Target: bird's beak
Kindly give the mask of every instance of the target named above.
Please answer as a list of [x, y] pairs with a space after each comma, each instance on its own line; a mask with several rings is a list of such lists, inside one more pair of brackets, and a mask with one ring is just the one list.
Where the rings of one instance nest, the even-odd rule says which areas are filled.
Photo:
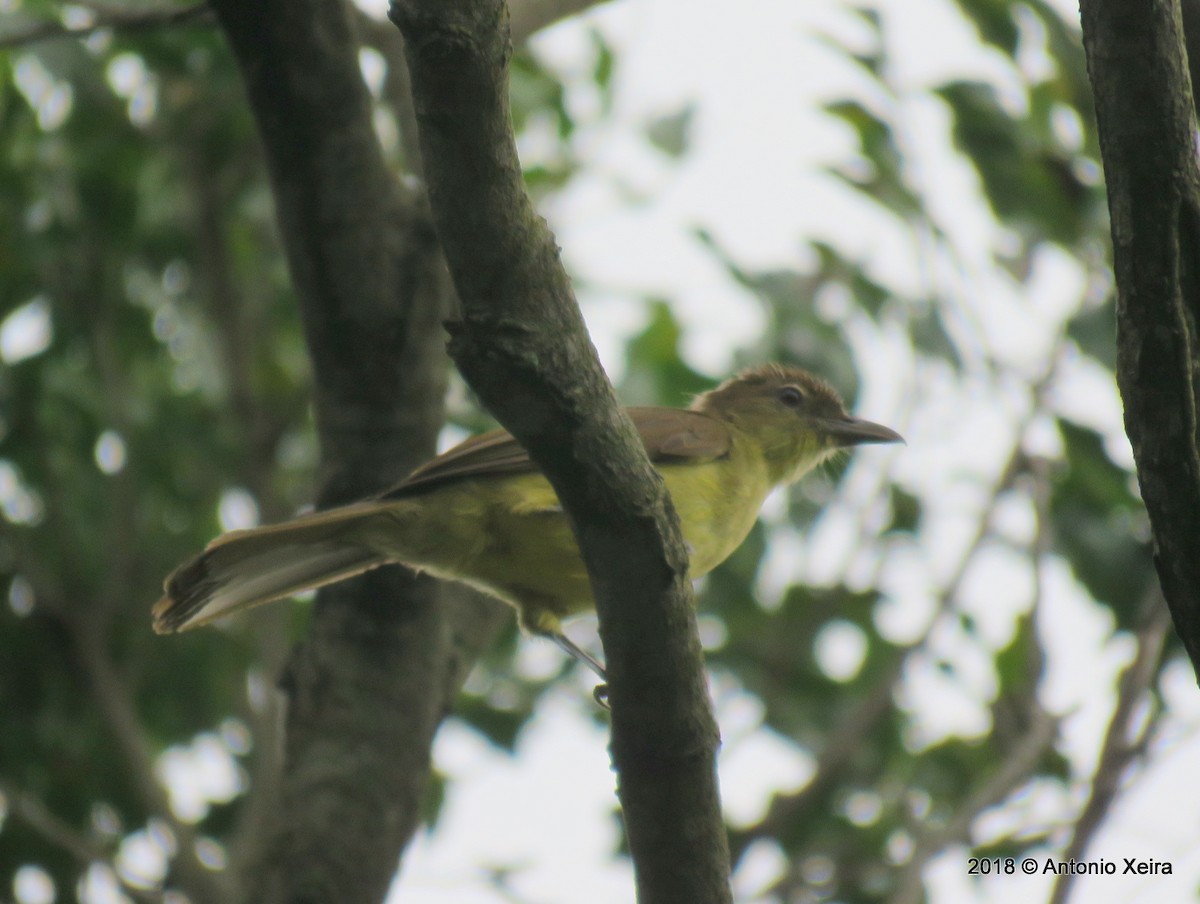
[[821, 427], [823, 433], [838, 447], [845, 447], [863, 444], [904, 443], [903, 437], [891, 428], [869, 421], [851, 417], [841, 419], [825, 421]]

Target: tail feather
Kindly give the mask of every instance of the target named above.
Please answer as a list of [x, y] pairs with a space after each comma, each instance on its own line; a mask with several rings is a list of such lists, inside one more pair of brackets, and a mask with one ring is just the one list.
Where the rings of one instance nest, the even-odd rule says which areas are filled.
[[353, 528], [376, 513], [357, 506], [314, 514], [282, 524], [230, 533], [215, 540], [207, 549], [175, 570], [165, 581], [163, 596], [152, 609], [156, 633], [170, 633], [190, 629], [236, 611], [339, 581], [388, 563], [389, 559], [358, 539], [363, 535]]

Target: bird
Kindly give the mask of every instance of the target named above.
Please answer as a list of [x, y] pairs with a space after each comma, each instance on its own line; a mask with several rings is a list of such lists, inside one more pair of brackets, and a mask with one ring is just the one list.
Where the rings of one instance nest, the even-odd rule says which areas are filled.
[[[466, 583], [513, 606], [524, 631], [548, 638], [603, 677], [603, 666], [563, 634], [562, 620], [595, 609], [589, 580], [567, 518], [550, 484], [511, 433], [495, 430], [470, 438], [419, 467], [399, 483], [363, 501], [298, 516], [284, 522], [225, 533], [170, 573], [152, 613], [154, 631], [164, 634], [189, 630], [241, 610], [340, 581], [386, 564], [398, 563], [437, 577]], [[727, 558], [747, 537], [770, 490], [794, 482], [842, 450], [864, 444], [904, 442], [899, 433], [883, 425], [849, 415], [837, 392], [826, 381], [795, 365], [767, 364], [744, 371], [697, 397], [688, 408], [636, 407], [627, 409], [648, 456], [665, 481], [680, 519], [692, 578], [703, 576]]]

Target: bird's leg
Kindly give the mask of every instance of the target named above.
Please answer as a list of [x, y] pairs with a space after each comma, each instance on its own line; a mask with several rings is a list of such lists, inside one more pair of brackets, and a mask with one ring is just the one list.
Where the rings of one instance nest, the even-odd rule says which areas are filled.
[[591, 670], [602, 680], [607, 680], [605, 668], [597, 659], [570, 640], [566, 635], [559, 632], [553, 632], [545, 635], [550, 639], [566, 653]]
[[[558, 631], [554, 631], [545, 635], [569, 655], [594, 672], [604, 683], [607, 679], [605, 668], [597, 659], [573, 642], [564, 634]], [[596, 703], [605, 709], [610, 709], [607, 700], [607, 684], [603, 683], [594, 687], [593, 696]]]

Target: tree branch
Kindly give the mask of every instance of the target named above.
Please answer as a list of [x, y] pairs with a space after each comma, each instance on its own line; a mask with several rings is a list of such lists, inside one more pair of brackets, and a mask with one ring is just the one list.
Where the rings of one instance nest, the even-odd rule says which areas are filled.
[[932, 856], [950, 844], [968, 838], [972, 821], [984, 810], [1001, 802], [1035, 771], [1038, 762], [1057, 737], [1059, 718], [1038, 707], [1019, 742], [992, 774], [972, 793], [945, 823], [926, 833], [917, 840], [916, 849], [898, 878], [898, 887], [889, 899], [889, 904], [915, 904], [922, 900], [924, 867]]
[[[341, 0], [215, 0], [213, 7], [238, 61], [264, 147], [282, 237], [314, 367], [316, 417], [322, 453], [320, 505], [351, 501], [390, 484], [432, 454], [441, 423], [445, 373], [440, 324], [451, 295], [422, 200], [405, 193], [385, 164], [371, 122], [371, 104], [360, 73], [349, 5]], [[467, 667], [451, 638], [475, 626], [450, 624], [467, 613], [439, 605], [437, 584], [391, 567], [319, 593], [309, 636], [293, 653], [281, 684], [289, 699], [283, 775], [261, 847], [238, 856], [243, 901], [365, 902], [382, 900], [396, 870], [399, 854], [422, 817], [432, 737]], [[480, 620], [481, 637], [493, 627]]]
[[[379, 52], [389, 62], [381, 96], [391, 108], [398, 124], [405, 167], [410, 174], [420, 177], [423, 172], [418, 143], [415, 113], [413, 109], [408, 69], [405, 62], [403, 40], [397, 29], [358, 10], [356, 24], [363, 43]], [[510, 4], [512, 45], [517, 48], [522, 47], [540, 30], [609, 0], [518, 0]]]
[[683, 548], [674, 509], [599, 365], [551, 234], [525, 194], [506, 101], [509, 49], [506, 8], [497, 0], [394, 2], [390, 14], [404, 35], [434, 221], [461, 302], [462, 320], [452, 325], [451, 355], [489, 410], [522, 442], [556, 489], [575, 531], [596, 597], [610, 681], [613, 755], [640, 901], [729, 901], [727, 844], [719, 810], [715, 776], [716, 727], [707, 697]]
[[120, 751], [130, 783], [147, 813], [156, 814], [168, 824], [177, 841], [179, 855], [173, 866], [177, 874], [180, 886], [196, 901], [211, 904], [227, 900], [227, 889], [222, 877], [215, 875], [200, 863], [196, 853], [197, 836], [193, 828], [173, 816], [167, 792], [156, 779], [152, 749], [130, 695], [114, 668], [100, 632], [86, 620], [89, 614], [76, 609], [64, 621], [87, 688]]
[[[1094, 775], [1089, 798], [1076, 822], [1071, 840], [1060, 860], [1082, 861], [1091, 842], [1119, 794], [1127, 768], [1142, 750], [1154, 727], [1155, 718], [1146, 719], [1137, 737], [1131, 738], [1130, 733], [1138, 716], [1138, 708], [1157, 677], [1169, 623], [1158, 588], [1153, 587], [1142, 602], [1142, 625], [1136, 635], [1137, 648], [1135, 656], [1119, 677], [1116, 706], [1107, 728]], [[1049, 904], [1066, 904], [1075, 880], [1075, 875], [1063, 873], [1055, 881]]]
[[[914, 832], [917, 844], [897, 879], [897, 886], [890, 899], [890, 904], [916, 904], [923, 896], [924, 871], [928, 862], [949, 844], [969, 839], [972, 822], [986, 809], [1000, 803], [1035, 772], [1044, 755], [1057, 738], [1061, 718], [1045, 709], [1038, 694], [1045, 667], [1045, 651], [1036, 630], [1043, 601], [1043, 565], [1052, 548], [1051, 493], [1047, 462], [1037, 458], [1028, 464], [1033, 483], [1032, 493], [1037, 527], [1028, 553], [1035, 580], [1030, 610], [1018, 623], [1018, 638], [1023, 623], [1031, 627], [1033, 649], [1025, 656], [1021, 677], [1002, 690], [992, 706], [992, 736], [997, 748], [1007, 750], [1003, 762], [942, 824], [930, 830]], [[1022, 430], [1018, 434], [1014, 459], [1007, 470], [1011, 475], [1022, 458]], [[1040, 398], [1054, 372], [1054, 364], [1035, 385], [1036, 397]], [[989, 512], [996, 508], [994, 496]]]
[[123, 9], [114, 7], [97, 10], [98, 16], [86, 25], [69, 26], [60, 21], [45, 20], [30, 23], [21, 28], [0, 35], [0, 49], [19, 47], [48, 40], [64, 38], [81, 39], [103, 29], [115, 29], [130, 31], [173, 26], [209, 20], [212, 10], [206, 2], [185, 7], [168, 7], [157, 9]]
[[152, 904], [161, 904], [162, 894], [130, 884], [112, 864], [110, 852], [60, 818], [40, 799], [31, 793], [19, 789], [0, 779], [0, 797], [4, 798], [12, 816], [23, 823], [46, 841], [68, 854], [85, 868], [95, 863], [108, 865], [123, 891], [134, 899]]
[[1099, 135], [1108, 190], [1118, 301], [1118, 381], [1124, 403], [1126, 429], [1132, 443], [1141, 491], [1149, 514], [1155, 545], [1155, 564], [1174, 622], [1195, 668], [1200, 672], [1200, 423], [1197, 413], [1200, 300], [1200, 176], [1194, 139], [1196, 129], [1177, 0], [1085, 0], [1081, 4], [1084, 41], [1095, 98]]

